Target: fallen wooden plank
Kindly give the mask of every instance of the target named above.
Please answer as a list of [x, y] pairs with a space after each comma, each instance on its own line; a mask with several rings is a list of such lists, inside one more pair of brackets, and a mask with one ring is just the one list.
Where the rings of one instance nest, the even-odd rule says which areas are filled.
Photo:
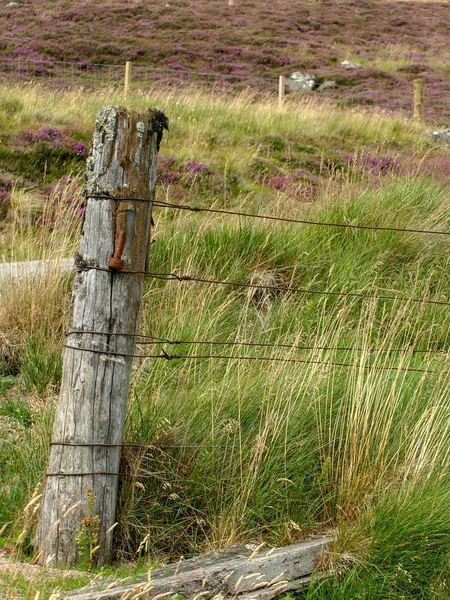
[[281, 594], [285, 594], [289, 592], [294, 592], [306, 587], [311, 581], [311, 576], [306, 576], [297, 580], [291, 581], [283, 581], [268, 587], [262, 588], [233, 597], [237, 600], [272, 600]]
[[316, 565], [317, 558], [329, 548], [332, 538], [321, 538], [271, 550], [263, 549], [253, 552], [249, 549], [243, 557], [242, 549], [236, 554], [221, 555], [219, 550], [215, 556], [209, 553], [203, 557], [199, 557], [181, 562], [167, 568], [159, 569], [133, 583], [125, 584], [110, 584], [109, 589], [82, 591], [66, 597], [72, 600], [111, 600], [139, 598], [149, 599], [161, 595], [179, 594], [184, 598], [202, 597], [207, 598], [220, 593], [225, 597], [231, 596], [249, 600], [267, 600], [284, 591], [295, 589], [308, 583]]
[[13, 279], [13, 280], [22, 279], [30, 277], [38, 277], [53, 271], [62, 273], [69, 272], [74, 266], [74, 258], [65, 258], [63, 259], [54, 259], [30, 261], [6, 263], [0, 263], [0, 280], [4, 280]]
[[[248, 559], [251, 555], [258, 547], [256, 544], [240, 544], [231, 547], [217, 550], [213, 550], [198, 556], [187, 559], [182, 558], [175, 563], [170, 564], [151, 570], [151, 579], [153, 580], [165, 578], [197, 569], [213, 565], [217, 563], [239, 558]], [[130, 582], [131, 578], [127, 577], [119, 580], [109, 577], [105, 579], [94, 580], [89, 584], [81, 589], [71, 592], [68, 596], [72, 600], [80, 595], [97, 592], [115, 587], [123, 587]], [[142, 583], [148, 581], [148, 575], [146, 574], [134, 579], [134, 583]]]

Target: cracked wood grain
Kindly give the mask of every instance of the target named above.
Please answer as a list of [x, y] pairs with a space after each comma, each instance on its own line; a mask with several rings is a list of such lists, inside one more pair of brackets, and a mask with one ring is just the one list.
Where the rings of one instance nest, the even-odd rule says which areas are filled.
[[[126, 241], [122, 256], [127, 270], [145, 270], [149, 257], [152, 203], [126, 201], [126, 197], [139, 196], [153, 201], [156, 181], [157, 154], [163, 129], [168, 125], [162, 112], [149, 110], [142, 115], [119, 106], [101, 108], [96, 119], [92, 148], [86, 167], [86, 214], [77, 264], [106, 267], [114, 252], [116, 239], [120, 232], [126, 231]], [[81, 527], [82, 519], [89, 516], [88, 490], [92, 490], [95, 500], [92, 513], [100, 517], [99, 546], [95, 558], [100, 563], [110, 562], [112, 547], [112, 527], [115, 521], [118, 481], [116, 475], [88, 475], [92, 472], [113, 473], [119, 471], [120, 447], [90, 447], [52, 446], [47, 473], [68, 473], [68, 475], [46, 477], [37, 530], [36, 544], [41, 564], [72, 565], [79, 559], [76, 537]], [[63, 354], [63, 375], [52, 438], [54, 442], [117, 444], [122, 443], [131, 368], [131, 358], [110, 356], [65, 348]], [[143, 276], [129, 276], [111, 271], [84, 270], [80, 267], [74, 282], [68, 330], [102, 331], [105, 335], [71, 334], [70, 345], [128, 354], [134, 353], [135, 338], [110, 334], [137, 331], [144, 281]], [[125, 199], [121, 201], [93, 198], [94, 195], [117, 196]], [[88, 473], [81, 476], [69, 473]]]

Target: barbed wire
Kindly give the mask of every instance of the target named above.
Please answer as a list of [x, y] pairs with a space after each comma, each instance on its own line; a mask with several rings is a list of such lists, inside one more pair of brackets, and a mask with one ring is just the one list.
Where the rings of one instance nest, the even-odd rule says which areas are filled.
[[304, 288], [296, 288], [288, 286], [284, 286], [264, 284], [257, 284], [227, 281], [183, 275], [179, 275], [175, 273], [158, 273], [144, 270], [140, 271], [123, 270], [117, 271], [113, 271], [109, 268], [92, 265], [83, 264], [78, 266], [80, 270], [95, 270], [118, 274], [142, 275], [152, 278], [167, 281], [190, 282], [196, 282], [227, 286], [254, 289], [261, 289], [306, 294], [328, 296], [353, 297], [372, 300], [385, 300], [425, 304], [443, 306], [450, 306], [450, 302], [402, 296], [378, 295], [372, 295], [359, 292], [343, 292], [327, 290], [315, 290]]
[[280, 343], [237, 341], [203, 340], [172, 340], [160, 337], [142, 334], [111, 332], [103, 332], [92, 330], [71, 330], [66, 333], [67, 336], [81, 334], [123, 337], [127, 337], [136, 338], [139, 345], [156, 345], [160, 344], [175, 345], [200, 345], [223, 346], [253, 347], [264, 348], [279, 348], [305, 350], [320, 351], [348, 351], [388, 353], [392, 352], [428, 353], [444, 354], [448, 353], [450, 349], [417, 349], [409, 347], [401, 348], [391, 348], [385, 349], [378, 347], [340, 346], [323, 346]]
[[157, 476], [154, 474], [148, 474], [130, 473], [116, 472], [98, 471], [93, 472], [75, 472], [71, 473], [59, 472], [53, 472], [45, 473], [46, 477], [71, 477], [94, 476], [96, 475], [101, 476], [113, 476], [131, 478], [154, 478]]
[[[242, 355], [228, 355], [208, 354], [200, 355], [190, 354], [186, 355], [182, 354], [169, 354], [163, 349], [163, 354], [138, 354], [126, 353], [75, 346], [68, 344], [64, 344], [63, 347], [74, 350], [109, 356], [128, 358], [149, 359], [164, 359], [168, 361], [175, 360], [207, 360], [212, 359], [229, 360], [252, 361], [259, 361], [284, 363], [312, 364], [325, 366], [353, 368], [359, 365], [353, 363], [312, 360], [291, 358]], [[395, 367], [376, 365], [360, 365], [364, 369], [371, 369], [385, 371], [398, 371], [433, 374], [438, 373], [434, 370], [406, 367]]]
[[164, 450], [169, 449], [189, 449], [210, 448], [223, 447], [220, 445], [189, 444], [185, 445], [161, 445], [149, 443], [135, 443], [131, 442], [121, 443], [97, 443], [79, 442], [81, 443], [73, 442], [51, 442], [50, 445], [53, 446], [85, 447], [100, 447], [117, 448], [128, 447], [135, 448]]
[[324, 222], [267, 215], [207, 207], [197, 207], [189, 205], [171, 203], [158, 200], [154, 200], [137, 197], [129, 197], [129, 198], [106, 195], [88, 195], [87, 198], [105, 200], [146, 202], [150, 203], [155, 207], [168, 208], [192, 212], [206, 212], [218, 214], [230, 215], [283, 222], [318, 226], [380, 231], [384, 231], [425, 234], [434, 235], [443, 235], [450, 236], [450, 231], [445, 231], [410, 228], [405, 228], [386, 226], [381, 226], [361, 225], [345, 223]]

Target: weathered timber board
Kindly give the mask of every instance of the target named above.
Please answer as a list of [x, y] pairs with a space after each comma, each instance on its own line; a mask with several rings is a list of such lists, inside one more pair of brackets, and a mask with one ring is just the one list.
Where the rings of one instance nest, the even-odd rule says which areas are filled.
[[331, 544], [332, 538], [321, 538], [271, 550], [263, 549], [258, 552], [243, 551], [242, 547], [228, 550], [228, 555], [221, 555], [220, 550], [214, 555], [209, 553], [203, 557], [187, 560], [165, 568], [156, 570], [132, 584], [110, 584], [108, 589], [75, 593], [65, 597], [71, 600], [116, 600], [135, 597], [150, 599], [163, 594], [179, 594], [184, 598], [192, 598], [200, 594], [206, 599], [220, 593], [225, 596], [238, 597], [247, 600], [268, 600], [281, 592], [296, 589], [308, 583], [316, 566], [317, 558], [327, 550]]

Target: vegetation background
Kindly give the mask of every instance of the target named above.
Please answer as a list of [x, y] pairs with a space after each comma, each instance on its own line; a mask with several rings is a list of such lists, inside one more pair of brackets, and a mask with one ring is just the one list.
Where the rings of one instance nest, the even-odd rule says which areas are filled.
[[[176, 361], [143, 360], [135, 362], [125, 440], [152, 444], [151, 452], [126, 449], [122, 469], [153, 477], [122, 482], [116, 539], [116, 560], [122, 571], [145, 570], [148, 565], [249, 539], [277, 545], [332, 531], [337, 540], [322, 566], [331, 577], [317, 580], [299, 597], [319, 599], [447, 599], [449, 594], [449, 425], [449, 308], [424, 301], [449, 301], [448, 236], [299, 226], [217, 215], [206, 216], [156, 209], [151, 270], [226, 280], [368, 294], [366, 299], [268, 291], [262, 293], [205, 284], [147, 281], [141, 332], [177, 342], [177, 353], [209, 353], [301, 359], [305, 363], [242, 361], [235, 358]], [[290, 96], [282, 107], [260, 91], [159, 86], [134, 92], [126, 103], [140, 110], [153, 105], [167, 113], [171, 126], [160, 151], [158, 195], [159, 199], [322, 221], [449, 231], [450, 152], [423, 134], [447, 119], [443, 111], [425, 127], [411, 123], [407, 113], [380, 110], [378, 106], [346, 107], [344, 97]], [[0, 254], [3, 261], [72, 257], [77, 248], [83, 211], [82, 172], [98, 107], [124, 102], [120, 89], [64, 90], [3, 82], [0, 91]], [[55, 403], [61, 374], [61, 352], [71, 280], [54, 269], [41, 280], [2, 285], [0, 312], [0, 527], [2, 544], [21, 559], [32, 559], [31, 543], [39, 491], [45, 471]], [[351, 23], [357, 11], [411, 11], [411, 23], [422, 14], [441, 14], [445, 3], [359, 3], [346, 13], [342, 3], [316, 3], [298, 8], [317, 15], [339, 8]], [[79, 585], [83, 575], [63, 581], [52, 574], [41, 584], [6, 573], [1, 574], [7, 594], [48, 597], [54, 588]], [[195, 347], [188, 341], [285, 343], [312, 349]], [[445, 23], [434, 30], [434, 48], [444, 43]], [[142, 346], [143, 353], [170, 351], [172, 345]], [[20, 10], [43, 10], [38, 2], [19, 8], [17, 26], [21, 31]], [[446, 82], [445, 61], [436, 60], [433, 67]], [[402, 296], [411, 300], [380, 300], [379, 295]], [[48, 7], [52, 14], [64, 15], [67, 7]], [[88, 3], [72, 9], [89, 16]], [[411, 63], [401, 56], [392, 68]], [[118, 8], [111, 4], [100, 21]], [[215, 7], [200, 3], [205, 15]], [[28, 46], [42, 42], [37, 33]]]

